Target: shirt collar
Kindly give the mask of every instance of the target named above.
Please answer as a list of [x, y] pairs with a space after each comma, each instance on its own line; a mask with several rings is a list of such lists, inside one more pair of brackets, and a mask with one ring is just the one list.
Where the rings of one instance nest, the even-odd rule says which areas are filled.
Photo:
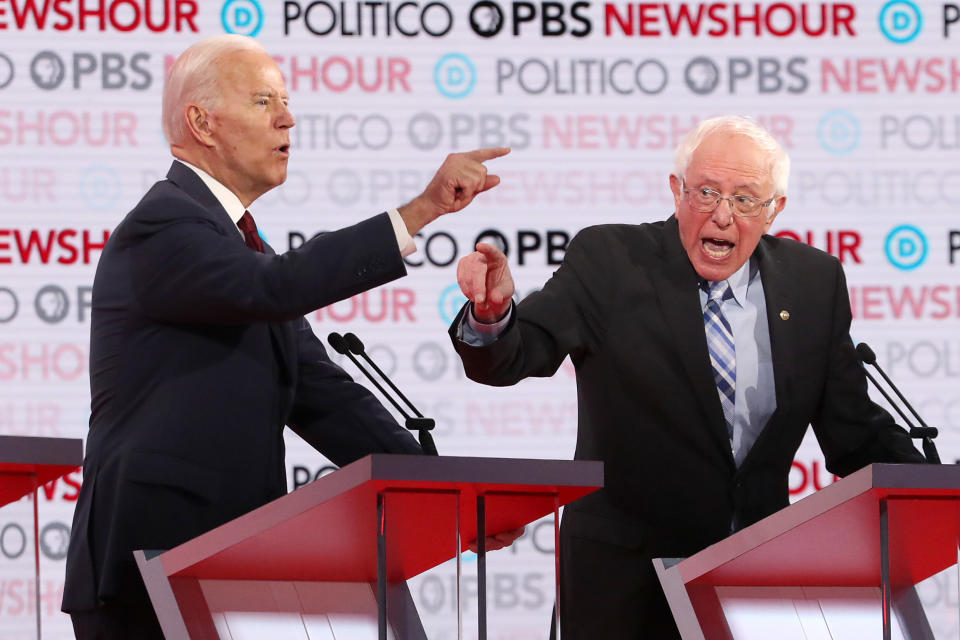
[[225, 186], [207, 173], [201, 169], [181, 159], [176, 158], [177, 161], [194, 171], [197, 175], [210, 190], [226, 212], [235, 225], [243, 215], [246, 210], [237, 196]]
[[746, 301], [748, 287], [758, 275], [759, 271], [757, 261], [751, 258], [727, 280], [728, 283], [731, 288], [734, 300], [742, 307]]
[[[755, 280], [759, 273], [758, 261], [752, 257], [726, 280], [731, 289], [732, 296], [734, 300], [739, 306], [743, 307], [747, 298], [747, 292], [750, 284]], [[702, 299], [703, 304], [707, 303], [705, 293]]]

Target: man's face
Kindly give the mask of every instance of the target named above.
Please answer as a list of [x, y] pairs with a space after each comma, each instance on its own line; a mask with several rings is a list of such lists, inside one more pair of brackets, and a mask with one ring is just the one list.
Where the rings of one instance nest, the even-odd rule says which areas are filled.
[[283, 78], [277, 65], [265, 52], [241, 51], [222, 57], [219, 62], [221, 101], [209, 114], [215, 155], [214, 176], [234, 192], [246, 206], [262, 194], [285, 182], [290, 148], [289, 130], [296, 122], [287, 107], [288, 96]]
[[[786, 198], [780, 198], [770, 205], [763, 208], [758, 217], [748, 218], [733, 215], [729, 202], [723, 200], [711, 214], [692, 209], [678, 177], [670, 175], [670, 183], [674, 195], [681, 242], [697, 274], [709, 281], [725, 281], [750, 258], [761, 237], [769, 228], [774, 218], [784, 206]], [[725, 196], [737, 194], [753, 196], [765, 202], [773, 196], [774, 188], [770, 174], [768, 158], [751, 139], [743, 135], [724, 133], [716, 133], [704, 139], [694, 153], [684, 176], [686, 189], [710, 188]]]

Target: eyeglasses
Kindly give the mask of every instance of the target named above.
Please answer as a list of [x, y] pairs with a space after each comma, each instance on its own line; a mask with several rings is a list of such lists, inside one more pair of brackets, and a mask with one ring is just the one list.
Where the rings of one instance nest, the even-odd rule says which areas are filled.
[[705, 187], [690, 189], [685, 188], [685, 180], [682, 179], [682, 190], [687, 196], [688, 202], [693, 209], [705, 213], [711, 213], [718, 207], [721, 200], [726, 200], [731, 204], [734, 215], [741, 217], [751, 218], [760, 215], [762, 209], [777, 200], [777, 196], [773, 196], [770, 200], [764, 201], [752, 196], [736, 194], [729, 196], [724, 196], [712, 189]]

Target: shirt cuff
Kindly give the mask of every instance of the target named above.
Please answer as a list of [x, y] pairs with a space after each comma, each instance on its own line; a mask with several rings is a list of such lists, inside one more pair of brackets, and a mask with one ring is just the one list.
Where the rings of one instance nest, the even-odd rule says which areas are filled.
[[493, 343], [502, 335], [511, 319], [513, 311], [513, 304], [504, 317], [495, 323], [483, 323], [476, 319], [473, 313], [473, 304], [470, 303], [462, 321], [458, 337], [468, 345], [476, 347], [488, 346]]
[[404, 258], [417, 251], [413, 238], [410, 235], [400, 214], [398, 209], [393, 209], [387, 212], [391, 222], [396, 236], [401, 255]]

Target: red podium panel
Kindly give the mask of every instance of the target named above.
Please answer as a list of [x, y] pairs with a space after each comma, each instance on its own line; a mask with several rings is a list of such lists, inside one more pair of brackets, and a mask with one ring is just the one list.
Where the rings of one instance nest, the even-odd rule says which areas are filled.
[[71, 472], [82, 464], [82, 440], [78, 439], [8, 436], [0, 436], [0, 507], [21, 498], [47, 482], [58, 478]]
[[[721, 587], [866, 587], [881, 590], [884, 606], [901, 591], [957, 564], [960, 521], [960, 468], [949, 465], [907, 465], [877, 464], [866, 467], [686, 559], [675, 563], [661, 559], [655, 561], [657, 571], [684, 638], [732, 638], [712, 589]], [[874, 637], [889, 637], [888, 630], [881, 636], [879, 627]]]
[[[395, 584], [451, 559], [477, 537], [478, 498], [484, 498], [485, 531], [488, 536], [521, 527], [602, 486], [604, 469], [601, 462], [415, 456], [375, 454], [364, 458], [268, 504], [149, 560], [139, 551], [138, 561], [162, 624], [172, 615], [171, 629], [191, 626], [190, 617], [209, 618], [209, 614], [196, 611], [197, 580], [298, 582], [303, 583], [375, 583], [378, 578], [378, 531], [386, 540], [386, 577]], [[203, 637], [218, 637], [207, 622]], [[381, 518], [378, 522], [378, 502], [382, 499]], [[168, 637], [179, 637], [165, 626]]]
[[[11, 504], [32, 493], [32, 514], [22, 516], [24, 521], [32, 519], [32, 538], [23, 540], [23, 559], [33, 566], [14, 564], [8, 565], [15, 579], [26, 579], [28, 574], [33, 584], [34, 603], [40, 602], [40, 572], [39, 535], [36, 491], [42, 485], [73, 471], [82, 464], [82, 440], [78, 439], [10, 436], [0, 436], [0, 507], [11, 505], [4, 513], [4, 519], [9, 516], [8, 510], [22, 511], [21, 506]], [[11, 627], [17, 620], [0, 618], [0, 637], [22, 637], [27, 633], [32, 635], [35, 628], [37, 638], [41, 638], [41, 608], [35, 605], [36, 617], [29, 630]], [[27, 551], [32, 545], [32, 554]]]

